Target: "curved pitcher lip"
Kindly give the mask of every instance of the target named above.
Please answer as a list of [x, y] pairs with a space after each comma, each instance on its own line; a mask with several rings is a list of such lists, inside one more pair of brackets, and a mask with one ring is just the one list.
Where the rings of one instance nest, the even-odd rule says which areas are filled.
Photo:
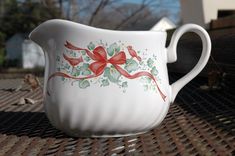
[[128, 35], [138, 35], [146, 36], [146, 35], [152, 38], [152, 37], [160, 35], [160, 34], [166, 36], [167, 34], [167, 32], [162, 30], [136, 30], [132, 31], [126, 30], [115, 30], [99, 28], [82, 24], [67, 20], [59, 19], [50, 19], [52, 20], [48, 20], [42, 23], [33, 30], [31, 32], [28, 37], [40, 46], [44, 45], [41, 42], [44, 40], [43, 37], [48, 35], [48, 33], [46, 30], [52, 29], [52, 30], [58, 26], [66, 27], [70, 26], [74, 29], [79, 29], [88, 31], [98, 32], [99, 32], [105, 35], [108, 34]]
[[162, 30], [116, 30], [101, 28], [91, 26], [79, 23], [72, 21], [61, 19], [50, 19], [52, 20], [48, 20], [41, 24], [53, 22], [58, 23], [56, 22], [60, 23], [63, 22], [61, 23], [67, 24], [78, 25], [85, 29], [91, 29], [101, 31], [103, 31], [115, 33], [126, 33], [141, 34], [153, 34], [162, 33], [166, 33], [166, 31]]

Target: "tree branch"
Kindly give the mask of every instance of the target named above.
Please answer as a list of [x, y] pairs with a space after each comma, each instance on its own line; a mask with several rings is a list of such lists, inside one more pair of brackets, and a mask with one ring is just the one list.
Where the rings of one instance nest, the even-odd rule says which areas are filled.
[[147, 0], [143, 0], [141, 5], [140, 8], [135, 11], [129, 16], [121, 21], [115, 28], [115, 29], [119, 29], [120, 28], [125, 24], [132, 18], [140, 12], [145, 8], [148, 6], [146, 4], [145, 6], [145, 1]]
[[147, 7], [155, 1], [153, 0], [148, 0], [150, 1], [146, 0], [142, 0], [142, 2], [139, 8], [133, 12], [132, 13], [132, 14], [127, 17], [120, 22], [114, 29], [119, 29], [124, 25], [131, 19], [137, 15], [137, 14], [141, 12]]
[[93, 25], [92, 24], [96, 16], [99, 12], [101, 9], [102, 9], [108, 4], [109, 0], [101, 0], [99, 4], [96, 8], [94, 12], [92, 14], [90, 19], [88, 23], [89, 25]]

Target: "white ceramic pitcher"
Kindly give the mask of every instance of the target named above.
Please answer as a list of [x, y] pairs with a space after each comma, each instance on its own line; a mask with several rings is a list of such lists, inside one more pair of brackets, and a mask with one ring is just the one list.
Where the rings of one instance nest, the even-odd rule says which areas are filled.
[[[202, 27], [192, 24], [188, 24], [181, 27], [174, 32], [169, 48], [165, 48], [167, 33], [163, 31], [115, 31], [96, 28], [68, 21], [55, 19], [43, 23], [30, 33], [30, 39], [39, 44], [45, 53], [46, 62], [44, 82], [44, 101], [45, 111], [51, 123], [57, 128], [72, 136], [123, 136], [143, 133], [159, 125], [167, 114], [170, 105], [174, 100], [179, 90], [197, 75], [203, 69], [207, 62], [210, 55], [211, 47], [211, 42], [207, 33]], [[177, 61], [176, 49], [179, 38], [186, 32], [194, 32], [200, 36], [203, 44], [202, 54], [198, 63], [188, 74], [171, 85], [169, 84], [167, 68], [166, 64]]]

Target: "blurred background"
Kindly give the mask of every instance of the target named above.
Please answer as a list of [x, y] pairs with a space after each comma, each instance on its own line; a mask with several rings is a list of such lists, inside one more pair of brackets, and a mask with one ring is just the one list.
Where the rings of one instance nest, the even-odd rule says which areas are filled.
[[[235, 0], [0, 0], [0, 156], [5, 155], [101, 155], [210, 155], [235, 155], [235, 81]], [[40, 47], [28, 39], [28, 35], [38, 25], [47, 20], [56, 18], [69, 20], [100, 28], [120, 30], [167, 30], [167, 48], [173, 32], [182, 25], [188, 23], [195, 23], [205, 28], [211, 37], [212, 49], [209, 61], [201, 73], [180, 91], [174, 103], [170, 107], [168, 115], [160, 126], [146, 134], [130, 137], [108, 139], [104, 138], [71, 138], [54, 128], [47, 119], [44, 111], [42, 90], [44, 69], [44, 54]], [[181, 37], [177, 47], [177, 62], [168, 64], [170, 82], [174, 82], [192, 69], [198, 61], [202, 50], [202, 44], [200, 38], [193, 33], [187, 33]]]
[[[226, 73], [226, 75], [234, 76], [234, 67], [235, 57], [234, 53], [235, 15], [235, 0], [229, 0], [218, 1], [213, 0], [123, 0], [0, 0], [0, 69], [1, 73], [16, 73], [20, 71], [29, 71], [37, 73], [42, 73], [45, 63], [43, 51], [38, 46], [28, 39], [28, 34], [37, 26], [41, 23], [47, 20], [56, 18], [69, 20], [100, 28], [119, 30], [166, 30], [168, 33], [167, 45], [169, 43], [172, 33], [178, 27], [186, 23], [195, 23], [200, 25], [208, 31], [211, 37], [213, 46], [212, 55], [208, 64], [201, 74], [205, 76], [212, 74], [221, 76], [222, 73]], [[201, 51], [201, 40], [194, 34], [188, 33], [182, 37], [178, 46], [178, 62], [169, 65], [169, 71], [184, 73], [188, 72], [198, 61]]]
[[165, 17], [169, 18], [173, 23], [177, 24], [180, 22], [179, 7], [179, 1], [171, 0], [96, 0], [1, 0], [0, 5], [0, 49], [0, 66], [5, 67], [16, 67], [31, 68], [44, 65], [43, 54], [38, 53], [40, 59], [38, 59], [31, 54], [41, 50], [29, 41], [27, 40], [29, 32], [41, 23], [47, 20], [56, 18], [69, 20], [101, 28], [125, 30], [148, 30], [158, 21], [162, 18]]

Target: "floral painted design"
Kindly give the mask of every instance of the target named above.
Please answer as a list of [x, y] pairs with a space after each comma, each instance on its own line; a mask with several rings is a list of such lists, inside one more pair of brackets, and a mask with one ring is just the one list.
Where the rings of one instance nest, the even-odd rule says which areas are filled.
[[54, 77], [58, 76], [62, 77], [62, 81], [70, 81], [72, 80], [71, 84], [73, 85], [77, 84], [79, 88], [84, 89], [92, 85], [93, 84], [98, 83], [100, 87], [104, 87], [108, 86], [112, 83], [117, 85], [125, 92], [128, 87], [128, 83], [125, 79], [134, 79], [139, 78], [142, 83], [145, 90], [151, 90], [158, 91], [164, 101], [166, 97], [162, 92], [159, 87], [157, 81], [160, 82], [160, 78], [158, 76], [158, 71], [156, 67], [156, 55], [146, 59], [145, 53], [140, 51], [136, 51], [131, 45], [124, 46], [126, 45], [119, 43], [114, 43], [110, 45], [106, 44], [101, 41], [97, 43], [90, 42], [86, 48], [82, 48], [78, 47], [67, 41], [66, 41], [65, 45], [66, 49], [62, 56], [57, 56], [56, 61], [58, 63], [56, 72], [49, 76], [48, 81]]

